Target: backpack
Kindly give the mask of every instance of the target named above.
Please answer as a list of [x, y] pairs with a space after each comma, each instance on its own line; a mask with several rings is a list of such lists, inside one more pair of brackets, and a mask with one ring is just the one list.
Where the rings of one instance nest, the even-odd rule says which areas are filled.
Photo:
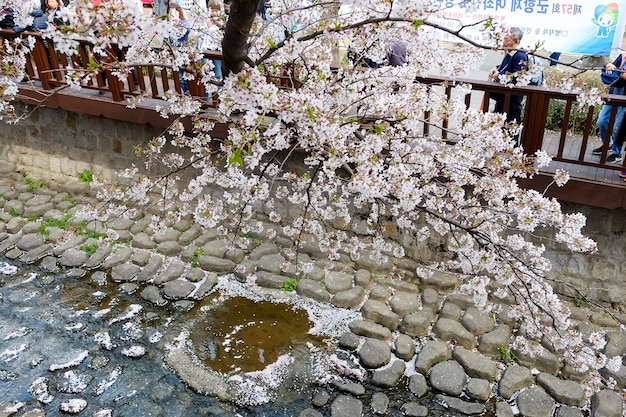
[[[529, 85], [538, 86], [539, 86], [543, 85], [544, 81], [544, 77], [543, 68], [540, 73], [532, 77], [529, 82]], [[536, 67], [536, 63], [535, 56], [533, 55], [527, 54], [527, 62], [530, 67]]]

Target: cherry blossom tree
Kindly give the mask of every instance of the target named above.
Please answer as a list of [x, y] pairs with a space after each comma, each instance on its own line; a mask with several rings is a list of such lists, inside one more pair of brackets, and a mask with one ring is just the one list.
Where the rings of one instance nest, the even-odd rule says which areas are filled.
[[[436, 73], [455, 78], [481, 63], [484, 48], [498, 46], [503, 28], [490, 21], [475, 22], [485, 28], [485, 41], [482, 45], [465, 37], [463, 29], [452, 31], [429, 21], [435, 10], [432, 1], [395, 1], [355, 0], [343, 5], [331, 0], [311, 1], [273, 0], [271, 20], [262, 22], [256, 14], [257, 0], [233, 0], [222, 44], [226, 78], [222, 81], [213, 76], [210, 63], [200, 68], [201, 52], [192, 44], [174, 47], [170, 41], [179, 29], [169, 21], [142, 14], [133, 4], [115, 0], [95, 4], [90, 1], [76, 0], [70, 29], [44, 31], [61, 53], [71, 53], [79, 38], [93, 41], [95, 53], [104, 52], [113, 42], [128, 49], [125, 62], [106, 62], [119, 76], [126, 76], [132, 63], [159, 63], [183, 70], [185, 78], [201, 78], [208, 92], [219, 91], [220, 104], [215, 113], [203, 108], [204, 99], [171, 93], [158, 111], [177, 117], [168, 130], [140, 148], [147, 165], [126, 170], [115, 183], [103, 182], [101, 197], [108, 203], [77, 214], [86, 219], [141, 216], [148, 206], [154, 231], [188, 215], [205, 228], [216, 228], [231, 238], [233, 246], [246, 245], [248, 234], [286, 237], [293, 241], [292, 259], [303, 277], [313, 264], [299, 261], [298, 249], [314, 240], [330, 259], [370, 257], [375, 261], [408, 256], [405, 248], [427, 241], [438, 242], [444, 249], [440, 262], [423, 263], [415, 273], [426, 281], [434, 270], [457, 272], [464, 280], [461, 290], [473, 296], [476, 305], [488, 311], [495, 308], [488, 300], [487, 288], [497, 285], [496, 296], [514, 295], [516, 304], [507, 314], [525, 324], [513, 347], [535, 353], [547, 339], [579, 371], [621, 366], [616, 358], [609, 360], [600, 352], [605, 341], [601, 334], [586, 342], [572, 326], [568, 311], [544, 277], [552, 266], [544, 255], [545, 247], [529, 239], [534, 235], [546, 236], [574, 251], [593, 252], [596, 244], [581, 233], [586, 218], [578, 213], [564, 213], [556, 200], [544, 197], [540, 192], [520, 188], [516, 179], [530, 177], [551, 161], [545, 152], [526, 156], [522, 147], [515, 147], [508, 129], [502, 129], [506, 116], [466, 107], [462, 99], [448, 98], [438, 87], [416, 82], [416, 76]], [[25, 39], [20, 45], [3, 45], [2, 85], [4, 112], [9, 112], [30, 43]], [[407, 64], [398, 68], [384, 65], [388, 42], [405, 40], [408, 51]], [[188, 14], [197, 37], [203, 36], [207, 17], [197, 8]], [[448, 129], [448, 140], [424, 132], [425, 123], [436, 129]], [[225, 139], [212, 134], [215, 122], [229, 123]], [[461, 42], [455, 45], [439, 41], [442, 31], [455, 35]], [[569, 175], [558, 170], [553, 186], [564, 185]], [[518, 75], [518, 84], [526, 83], [537, 68]], [[67, 73], [70, 85], [88, 74]], [[358, 64], [366, 58], [383, 66], [372, 68]], [[183, 127], [183, 117], [193, 117], [192, 129]], [[281, 76], [289, 85], [285, 88], [272, 81]], [[595, 390], [603, 384], [594, 372]], [[345, 58], [347, 47], [356, 61]], [[5, 7], [15, 6], [11, 0], [4, 0]], [[460, 88], [469, 94], [470, 84]], [[585, 102], [598, 100], [591, 94]], [[409, 254], [419, 262], [419, 253]]]

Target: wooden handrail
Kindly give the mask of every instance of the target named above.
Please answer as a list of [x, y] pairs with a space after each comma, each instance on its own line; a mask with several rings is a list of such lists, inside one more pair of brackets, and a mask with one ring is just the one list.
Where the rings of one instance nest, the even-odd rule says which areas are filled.
[[[452, 95], [454, 87], [463, 84], [471, 84], [474, 92], [482, 92], [487, 98], [496, 92], [505, 96], [504, 111], [508, 110], [511, 95], [523, 95], [525, 99], [521, 143], [526, 153], [531, 154], [545, 147], [545, 139], [548, 116], [551, 101], [556, 100], [565, 102], [561, 128], [557, 133], [559, 137], [557, 152], [549, 152], [556, 161], [591, 167], [619, 170], [626, 169], [626, 165], [618, 164], [606, 164], [606, 158], [610, 152], [610, 147], [606, 144], [600, 159], [589, 159], [590, 147], [596, 147], [600, 144], [593, 144], [589, 141], [595, 122], [593, 105], [588, 108], [582, 135], [573, 135], [568, 128], [574, 108], [578, 105], [576, 93], [563, 91], [556, 88], [534, 86], [510, 87], [490, 81], [462, 78], [437, 77], [418, 77], [418, 81], [433, 85], [441, 85], [449, 99]], [[607, 131], [611, 132], [613, 127], [618, 107], [626, 105], [626, 96], [606, 94], [603, 99], [613, 104]], [[580, 142], [576, 156], [572, 156], [572, 151], [565, 153], [567, 141], [575, 138]], [[469, 98], [466, 98], [466, 105], [469, 106]]]
[[[95, 73], [90, 67], [90, 60], [105, 60], [93, 53], [93, 45], [85, 41], [80, 42], [77, 51], [71, 56], [57, 53], [51, 40], [42, 38], [38, 32], [25, 32], [18, 34], [10, 30], [0, 30], [0, 38], [10, 40], [22, 36], [33, 36], [36, 40], [34, 50], [27, 61], [26, 70], [29, 80], [42, 83], [40, 88], [49, 91], [67, 84], [66, 75], [69, 71], [83, 71], [81, 86], [86, 89], [97, 90], [115, 102], [124, 102], [126, 98], [143, 94], [160, 100], [171, 87], [178, 93], [183, 92], [178, 72], [167, 67], [156, 65], [133, 65], [122, 81], [107, 68]], [[533, 86], [511, 87], [485, 80], [429, 76], [416, 78], [418, 82], [441, 87], [449, 99], [460, 84], [471, 84], [474, 92], [482, 93], [487, 99], [494, 94], [504, 95], [504, 110], [508, 111], [511, 95], [523, 95], [525, 99], [521, 144], [527, 154], [531, 154], [545, 147], [545, 137], [550, 103], [554, 100], [562, 100], [565, 104], [557, 150], [549, 152], [556, 161], [591, 167], [599, 167], [614, 170], [626, 168], [619, 165], [606, 163], [608, 145], [600, 158], [589, 158], [591, 144], [589, 140], [595, 120], [593, 107], [589, 108], [578, 150], [572, 154], [568, 141], [573, 135], [567, 130], [571, 115], [577, 103], [577, 95], [552, 88]], [[272, 78], [280, 88], [298, 88], [300, 84], [293, 74], [293, 67], [287, 66], [278, 71]], [[218, 95], [207, 97], [202, 82], [188, 81], [188, 94], [206, 100], [208, 107], [217, 107]], [[605, 100], [610, 100], [613, 105], [608, 131], [612, 130], [618, 106], [626, 106], [626, 97], [607, 95]], [[112, 45], [107, 52], [116, 60], [124, 60], [125, 50]], [[449, 140], [448, 120], [443, 120], [441, 128], [441, 138]], [[205, 59], [222, 59], [221, 52], [203, 51]], [[423, 125], [424, 134], [432, 134], [427, 113]], [[471, 106], [470, 95], [464, 98], [466, 106]], [[199, 67], [188, 70], [198, 71]]]
[[[0, 40], [12, 42], [17, 38], [29, 36], [35, 38], [35, 47], [27, 59], [26, 70], [28, 81], [41, 83], [40, 88], [46, 91], [51, 91], [57, 88], [69, 84], [66, 75], [79, 72], [82, 76], [80, 84], [83, 89], [97, 90], [102, 94], [111, 94], [112, 101], [123, 102], [129, 97], [147, 94], [151, 98], [162, 99], [165, 93], [172, 88], [179, 94], [184, 93], [179, 73], [167, 66], [150, 64], [134, 65], [129, 69], [125, 77], [121, 79], [112, 73], [111, 69], [106, 68], [106, 62], [123, 61], [125, 57], [126, 49], [113, 45], [109, 47], [104, 55], [94, 53], [92, 44], [85, 40], [80, 41], [76, 51], [71, 57], [56, 51], [53, 40], [43, 38], [39, 32], [26, 32], [18, 33], [4, 28], [0, 32]], [[197, 80], [202, 77], [198, 73], [193, 81], [187, 81], [188, 94], [200, 98], [206, 98], [209, 107], [218, 107], [217, 95], [206, 97], [204, 86]], [[208, 60], [222, 58], [221, 52], [213, 51], [203, 51], [204, 58]], [[91, 65], [92, 60], [104, 65], [104, 69], [94, 71]], [[200, 71], [200, 66], [193, 68], [188, 68], [184, 71]]]

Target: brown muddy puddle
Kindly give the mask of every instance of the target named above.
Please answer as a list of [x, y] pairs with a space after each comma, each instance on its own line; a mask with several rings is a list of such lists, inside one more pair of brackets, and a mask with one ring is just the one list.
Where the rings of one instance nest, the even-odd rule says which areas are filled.
[[289, 304], [266, 301], [255, 301], [239, 296], [224, 300], [205, 311], [200, 312], [189, 327], [190, 338], [195, 355], [206, 366], [216, 371], [228, 374], [240, 372], [262, 371], [266, 366], [275, 362], [281, 355], [290, 353], [294, 348], [310, 342], [318, 346], [322, 344], [323, 337], [309, 334], [312, 324], [305, 310], [295, 308]]

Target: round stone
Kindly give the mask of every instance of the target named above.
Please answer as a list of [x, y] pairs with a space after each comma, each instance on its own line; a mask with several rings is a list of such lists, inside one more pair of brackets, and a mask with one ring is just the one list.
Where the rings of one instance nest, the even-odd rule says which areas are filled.
[[381, 367], [389, 363], [391, 356], [391, 349], [388, 343], [376, 339], [368, 338], [362, 347], [359, 351], [359, 358], [364, 367], [372, 369]]
[[430, 382], [433, 388], [450, 395], [459, 396], [463, 390], [464, 386], [467, 381], [467, 376], [462, 366], [455, 361], [451, 360], [436, 364], [431, 370], [430, 377]]

